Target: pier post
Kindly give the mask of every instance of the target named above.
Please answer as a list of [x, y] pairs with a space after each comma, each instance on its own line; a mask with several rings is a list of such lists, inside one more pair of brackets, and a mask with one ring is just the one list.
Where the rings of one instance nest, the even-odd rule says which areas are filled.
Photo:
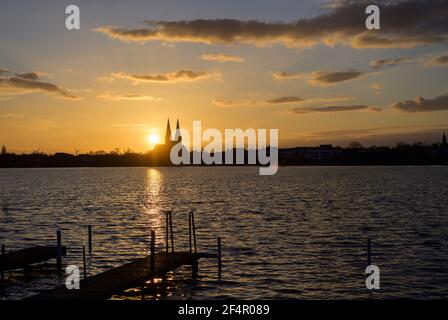
[[155, 272], [155, 231], [153, 230], [151, 230], [151, 235], [150, 254], [150, 271], [151, 277], [153, 277]]
[[217, 253], [218, 263], [218, 279], [221, 280], [222, 266], [222, 261], [221, 254], [222, 256], [221, 245], [221, 239], [222, 238], [218, 237], [217, 241], [218, 249], [217, 247], [218, 255]]
[[371, 265], [371, 242], [370, 238], [368, 238], [367, 245], [367, 266]]
[[83, 258], [83, 270], [84, 280], [87, 279], [87, 274], [86, 261], [86, 257], [85, 246], [84, 244], [82, 248]]
[[193, 213], [189, 212], [189, 224], [188, 228], [189, 232], [189, 248], [190, 258], [192, 254], [192, 229], [191, 231], [192, 226], [191, 219], [191, 214]]
[[91, 256], [92, 250], [92, 226], [90, 225], [88, 225], [88, 245], [89, 253]]
[[192, 229], [193, 235], [194, 251], [195, 254], [197, 254], [196, 237], [195, 225], [194, 216], [194, 212], [191, 212]]
[[5, 246], [6, 245], [2, 244], [1, 253], [1, 259], [0, 264], [1, 262], [0, 269], [1, 277], [0, 282], [1, 280], [0, 287], [1, 288], [3, 289], [4, 283], [4, 275], [5, 267], [4, 269], [5, 253]]
[[57, 267], [58, 271], [61, 271], [62, 269], [62, 254], [61, 237], [61, 231], [59, 230], [57, 230]]
[[174, 252], [174, 241], [173, 228], [172, 217], [172, 213], [170, 210], [169, 215], [170, 232], [171, 242], [171, 250], [173, 254]]
[[165, 248], [167, 255], [169, 252], [169, 220], [168, 216], [169, 214], [167, 210], [165, 213]]

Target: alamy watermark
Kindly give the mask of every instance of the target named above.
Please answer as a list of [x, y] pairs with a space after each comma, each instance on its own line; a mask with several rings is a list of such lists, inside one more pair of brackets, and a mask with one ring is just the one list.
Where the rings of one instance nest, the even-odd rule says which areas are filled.
[[66, 287], [69, 291], [74, 289], [79, 290], [80, 288], [80, 271], [78, 266], [74, 265], [68, 265], [66, 269], [66, 273], [67, 277], [66, 276], [65, 283]]
[[[170, 154], [170, 160], [173, 165], [199, 165], [203, 164], [208, 165], [241, 165], [245, 164], [252, 165], [260, 165], [259, 172], [260, 175], [273, 175], [277, 173], [278, 167], [278, 129], [269, 129], [269, 143], [267, 140], [267, 129], [224, 129], [224, 136], [220, 130], [212, 128], [207, 129], [202, 132], [202, 128], [201, 121], [193, 121], [193, 131], [191, 136], [189, 131], [184, 129], [176, 129], [176, 137], [181, 137], [176, 144], [171, 147]], [[247, 140], [247, 150], [244, 148]], [[247, 153], [247, 162], [245, 156]]]

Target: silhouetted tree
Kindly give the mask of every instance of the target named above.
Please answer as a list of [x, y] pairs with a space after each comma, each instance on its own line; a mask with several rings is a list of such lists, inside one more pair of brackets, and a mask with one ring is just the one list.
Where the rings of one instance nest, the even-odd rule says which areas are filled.
[[361, 143], [354, 141], [355, 142], [351, 142], [348, 146], [349, 149], [362, 149], [363, 147]]
[[5, 146], [3, 145], [1, 149], [1, 154], [4, 155], [7, 153], [7, 150]]

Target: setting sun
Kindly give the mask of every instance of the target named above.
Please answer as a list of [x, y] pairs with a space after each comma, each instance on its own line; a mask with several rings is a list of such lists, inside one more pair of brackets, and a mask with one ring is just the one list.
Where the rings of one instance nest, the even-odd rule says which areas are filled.
[[152, 134], [148, 135], [147, 139], [148, 141], [151, 145], [155, 145], [159, 143], [160, 139], [160, 137], [156, 134]]

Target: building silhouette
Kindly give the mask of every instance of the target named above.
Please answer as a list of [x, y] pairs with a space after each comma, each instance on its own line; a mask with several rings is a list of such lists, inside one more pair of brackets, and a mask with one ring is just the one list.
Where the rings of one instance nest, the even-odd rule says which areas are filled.
[[164, 144], [160, 144], [156, 145], [150, 155], [151, 159], [150, 160], [151, 165], [156, 166], [171, 166], [172, 164], [170, 158], [170, 154], [172, 147], [181, 142], [182, 138], [180, 130], [179, 119], [177, 119], [175, 134], [173, 139], [169, 118], [167, 122]]

